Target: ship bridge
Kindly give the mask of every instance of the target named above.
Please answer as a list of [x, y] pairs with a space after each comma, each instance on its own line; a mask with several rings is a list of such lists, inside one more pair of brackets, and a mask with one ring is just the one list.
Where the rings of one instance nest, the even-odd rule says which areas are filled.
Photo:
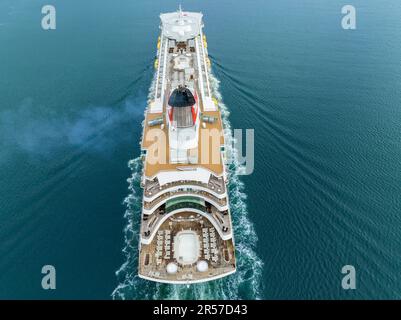
[[202, 19], [203, 15], [201, 13], [187, 12], [183, 12], [180, 7], [180, 10], [176, 12], [161, 14], [160, 17], [162, 25], [163, 35], [168, 38], [176, 40], [178, 42], [183, 42], [194, 38], [200, 34], [202, 25]]

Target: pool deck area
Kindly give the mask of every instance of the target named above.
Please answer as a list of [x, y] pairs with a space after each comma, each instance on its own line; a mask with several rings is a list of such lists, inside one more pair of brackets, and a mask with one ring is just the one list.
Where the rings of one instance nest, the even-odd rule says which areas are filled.
[[[160, 282], [177, 283], [188, 283], [201, 282], [222, 277], [230, 273], [235, 272], [235, 258], [234, 245], [232, 239], [227, 240], [223, 240], [208, 219], [202, 216], [192, 212], [186, 212], [182, 213], [178, 213], [169, 218], [161, 225], [151, 243], [147, 245], [141, 244], [140, 252], [139, 271], [139, 276], [151, 280]], [[208, 270], [204, 272], [198, 272], [197, 267], [197, 261], [206, 261], [208, 265]], [[172, 263], [177, 265], [177, 272], [173, 274], [167, 273], [167, 264]]]

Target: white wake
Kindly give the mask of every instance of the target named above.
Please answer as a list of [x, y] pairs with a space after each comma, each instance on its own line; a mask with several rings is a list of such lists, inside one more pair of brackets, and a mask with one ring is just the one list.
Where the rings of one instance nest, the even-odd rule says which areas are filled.
[[[253, 225], [249, 220], [243, 183], [240, 179], [238, 173], [239, 167], [236, 155], [237, 151], [232, 147], [232, 135], [226, 135], [227, 150], [234, 155], [234, 161], [229, 167], [230, 182], [228, 187], [236, 248], [237, 272], [232, 275], [218, 280], [189, 286], [162, 284], [144, 280], [137, 276], [138, 256], [138, 247], [142, 199], [142, 190], [139, 185], [142, 173], [142, 164], [139, 157], [128, 162], [132, 173], [131, 177], [127, 180], [129, 184], [129, 194], [123, 202], [126, 206], [125, 217], [127, 224], [124, 230], [125, 244], [123, 251], [126, 258], [125, 262], [116, 273], [119, 283], [112, 295], [113, 299], [258, 299], [262, 298], [262, 275], [263, 263], [255, 252], [257, 237]], [[219, 91], [219, 82], [212, 74], [210, 79], [213, 95], [218, 99], [224, 127], [228, 132], [231, 127], [228, 119], [229, 111], [222, 101], [221, 95]], [[149, 100], [153, 100], [154, 94], [152, 88], [149, 93]], [[151, 88], [155, 87], [152, 82]]]

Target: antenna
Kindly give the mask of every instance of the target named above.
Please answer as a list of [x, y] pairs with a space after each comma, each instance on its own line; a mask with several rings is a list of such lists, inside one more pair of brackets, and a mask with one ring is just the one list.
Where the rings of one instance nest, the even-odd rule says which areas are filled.
[[179, 5], [179, 11], [181, 17], [182, 15], [182, 7], [180, 3]]

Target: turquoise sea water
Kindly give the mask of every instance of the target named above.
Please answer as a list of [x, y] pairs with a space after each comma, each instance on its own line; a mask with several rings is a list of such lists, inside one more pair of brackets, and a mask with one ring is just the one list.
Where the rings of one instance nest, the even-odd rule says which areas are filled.
[[[204, 12], [215, 94], [221, 96], [226, 127], [255, 130], [255, 172], [249, 176], [238, 177], [233, 166], [230, 199], [234, 219], [239, 269], [236, 274], [216, 282], [188, 287], [159, 285], [136, 278], [137, 233], [139, 225], [140, 190], [138, 184], [141, 125], [152, 79], [160, 12], [174, 11], [180, 2], [167, 0], [161, 1], [52, 0], [57, 12], [57, 30], [44, 32], [41, 28], [41, 9], [48, 1], [2, 0], [0, 4], [0, 265], [0, 298], [73, 298], [118, 299], [187, 298], [344, 299], [401, 298], [401, 61], [401, 3], [397, 1], [353, 0], [357, 13], [357, 30], [346, 31], [341, 28], [341, 8], [344, 1], [320, 0], [181, 1], [184, 9]], [[41, 290], [41, 267], [47, 264], [55, 265], [57, 272], [57, 290]], [[341, 290], [341, 266], [353, 264], [357, 271], [357, 290]]]

